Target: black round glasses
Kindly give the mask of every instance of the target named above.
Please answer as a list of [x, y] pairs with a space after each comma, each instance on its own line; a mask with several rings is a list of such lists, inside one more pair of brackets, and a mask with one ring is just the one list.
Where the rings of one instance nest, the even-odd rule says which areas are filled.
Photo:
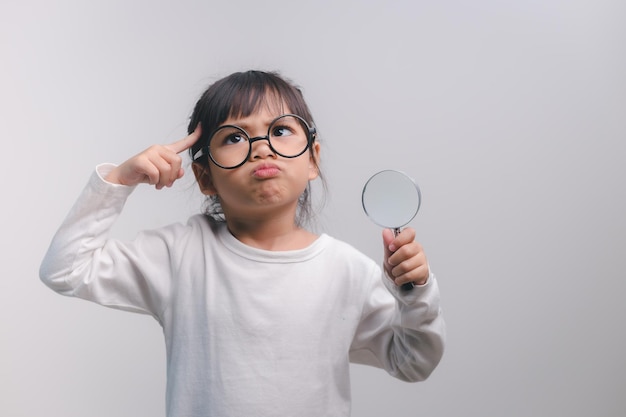
[[316, 135], [315, 127], [310, 127], [302, 117], [292, 114], [286, 114], [278, 117], [270, 123], [267, 135], [263, 136], [252, 137], [241, 127], [234, 125], [223, 125], [212, 132], [206, 145], [193, 155], [194, 162], [206, 155], [218, 166], [225, 169], [233, 169], [242, 165], [250, 158], [253, 143], [260, 140], [267, 140], [270, 148], [275, 154], [287, 158], [294, 158], [303, 154], [312, 144]]

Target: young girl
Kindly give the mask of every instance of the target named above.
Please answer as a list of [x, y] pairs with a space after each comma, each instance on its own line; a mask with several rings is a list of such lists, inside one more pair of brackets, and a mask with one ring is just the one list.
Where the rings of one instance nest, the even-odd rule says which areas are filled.
[[[424, 380], [434, 369], [442, 356], [445, 330], [440, 310], [438, 286], [412, 228], [406, 228], [395, 238], [389, 229], [383, 232], [384, 256], [383, 268], [350, 246], [325, 234], [317, 235], [303, 228], [309, 209], [309, 183], [319, 176], [320, 147], [310, 112], [299, 90], [275, 73], [252, 71], [232, 74], [210, 86], [196, 104], [186, 138], [168, 145], [151, 147], [118, 166], [100, 165], [52, 241], [40, 269], [41, 280], [58, 293], [87, 299], [109, 307], [152, 315], [163, 327], [167, 356], [166, 404], [168, 417], [241, 416], [348, 416], [350, 412], [349, 362], [381, 367], [393, 376], [408, 381]], [[210, 199], [206, 213], [193, 216], [187, 222], [140, 233], [132, 242], [123, 242], [109, 238], [109, 231], [136, 184], [149, 183], [158, 189], [168, 187], [183, 176], [181, 152], [190, 151], [193, 170], [201, 191]], [[405, 292], [399, 286], [412, 281], [414, 289]]]

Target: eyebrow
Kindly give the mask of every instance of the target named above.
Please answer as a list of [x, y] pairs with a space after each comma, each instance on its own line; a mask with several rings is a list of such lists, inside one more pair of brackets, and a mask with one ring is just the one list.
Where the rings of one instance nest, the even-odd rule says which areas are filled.
[[[250, 133], [250, 129], [252, 125], [253, 124], [244, 120], [242, 121], [238, 121], [231, 123], [224, 123], [219, 126], [219, 127], [227, 125], [233, 125], [239, 127], [243, 129], [247, 132]], [[270, 124], [279, 117], [280, 117], [288, 113], [283, 113], [285, 114], [279, 114], [275, 116], [270, 117], [263, 121], [263, 125], [265, 129], [269, 128]], [[244, 118], [249, 120], [249, 117]]]

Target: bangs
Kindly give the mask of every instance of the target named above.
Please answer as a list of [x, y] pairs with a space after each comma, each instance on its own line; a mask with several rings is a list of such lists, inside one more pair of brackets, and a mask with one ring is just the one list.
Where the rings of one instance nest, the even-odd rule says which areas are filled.
[[228, 118], [242, 118], [247, 117], [264, 109], [278, 116], [284, 114], [287, 108], [291, 113], [291, 107], [282, 96], [279, 91], [275, 90], [268, 86], [255, 86], [249, 89], [243, 88], [234, 91], [228, 115]]

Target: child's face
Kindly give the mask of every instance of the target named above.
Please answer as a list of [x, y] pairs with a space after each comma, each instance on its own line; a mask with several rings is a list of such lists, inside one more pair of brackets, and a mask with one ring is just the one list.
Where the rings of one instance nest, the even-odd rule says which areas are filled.
[[[277, 213], [282, 209], [287, 209], [295, 215], [299, 197], [304, 191], [309, 181], [318, 177], [317, 165], [311, 158], [319, 159], [319, 144], [315, 141], [310, 150], [295, 158], [286, 158], [276, 155], [270, 148], [267, 139], [253, 142], [250, 156], [242, 166], [234, 169], [223, 169], [209, 162], [208, 175], [197, 175], [203, 193], [219, 195], [221, 205], [226, 217], [252, 217], [256, 214], [272, 211]], [[287, 108], [280, 109], [276, 106], [261, 106], [259, 110], [247, 117], [226, 119], [223, 124], [232, 124], [243, 128], [253, 137], [266, 135], [270, 124], [276, 117], [290, 112]]]

